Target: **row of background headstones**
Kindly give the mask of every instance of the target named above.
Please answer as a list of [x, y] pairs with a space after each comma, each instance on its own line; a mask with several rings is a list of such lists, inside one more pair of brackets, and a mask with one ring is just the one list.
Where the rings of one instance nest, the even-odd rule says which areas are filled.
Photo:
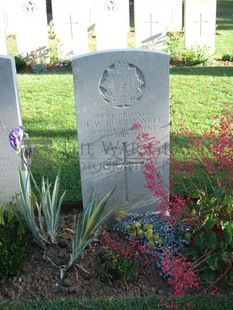
[[[94, 32], [96, 36], [96, 49], [101, 50], [121, 48], [128, 48], [128, 35], [130, 27], [129, 0], [52, 0], [53, 24], [55, 33], [59, 41], [59, 49], [60, 59], [64, 59], [89, 52], [88, 30]], [[184, 16], [185, 47], [196, 46], [208, 46], [214, 52], [215, 40], [216, 18], [216, 0], [134, 0], [135, 47], [150, 47], [160, 50], [164, 48], [166, 43], [166, 32], [182, 31], [183, 26], [183, 10]], [[22, 0], [0, 0], [0, 54], [7, 54], [6, 40], [6, 36], [12, 34], [16, 34], [17, 42], [18, 54], [29, 57], [37, 56], [38, 62], [49, 62], [49, 47], [48, 32], [49, 28], [47, 23], [46, 0], [40, 0], [28, 1]]]

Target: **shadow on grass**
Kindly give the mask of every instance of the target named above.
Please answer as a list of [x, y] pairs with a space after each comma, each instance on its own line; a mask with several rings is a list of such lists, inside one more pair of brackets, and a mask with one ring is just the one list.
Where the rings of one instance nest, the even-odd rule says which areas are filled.
[[197, 75], [216, 76], [233, 76], [233, 64], [232, 62], [232, 66], [227, 66], [207, 67], [181, 67], [171, 68], [170, 70], [170, 74], [173, 75]]
[[[35, 129], [29, 128], [28, 133], [30, 138], [31, 137], [35, 138], [37, 137], [41, 138], [52, 139], [56, 137], [58, 137], [65, 138], [63, 137], [72, 138], [77, 138], [77, 131], [73, 129], [67, 129], [61, 130], [57, 129], [57, 128], [53, 130], [46, 128], [42, 129], [42, 128], [38, 130], [39, 129]], [[27, 120], [26, 119], [25, 123], [29, 124], [29, 121]]]
[[229, 23], [232, 21], [228, 20], [225, 20], [227, 21], [223, 21], [219, 22], [222, 24], [219, 25], [217, 21], [217, 23], [218, 27], [217, 25], [217, 31], [225, 30], [229, 30], [232, 31], [232, 25]]
[[45, 75], [68, 75], [72, 74], [72, 69], [71, 67], [67, 68], [57, 67], [49, 67], [48, 66], [47, 71], [43, 72], [32, 72], [32, 71], [31, 67], [28, 67], [24, 70], [18, 70], [17, 73], [21, 75], [27, 74], [32, 75], [38, 76]]

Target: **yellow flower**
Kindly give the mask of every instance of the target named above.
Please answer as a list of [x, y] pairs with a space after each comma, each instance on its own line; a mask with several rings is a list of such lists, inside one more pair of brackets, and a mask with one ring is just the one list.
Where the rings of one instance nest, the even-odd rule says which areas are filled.
[[148, 245], [153, 246], [154, 244], [154, 242], [153, 241], [149, 241], [148, 244]]
[[142, 229], [138, 229], [137, 232], [138, 235], [142, 234], [143, 230]]
[[161, 237], [157, 234], [154, 235], [154, 240], [157, 240]]
[[133, 237], [136, 237], [137, 236], [137, 232], [135, 230], [132, 234]]
[[147, 232], [146, 230], [147, 234], [153, 234], [153, 229], [149, 228], [151, 229], [147, 229]]
[[126, 225], [125, 228], [126, 230], [130, 230], [132, 228], [131, 225]]
[[154, 227], [153, 226], [152, 224], [144, 224], [144, 228], [146, 229], [150, 229]]
[[123, 216], [127, 215], [127, 212], [123, 210], [122, 209], [119, 213], [119, 215]]
[[121, 210], [116, 218], [117, 222], [118, 221], [122, 220], [123, 217], [127, 215], [127, 212], [123, 210]]
[[139, 222], [135, 222], [133, 226], [136, 228], [141, 226], [141, 223]]

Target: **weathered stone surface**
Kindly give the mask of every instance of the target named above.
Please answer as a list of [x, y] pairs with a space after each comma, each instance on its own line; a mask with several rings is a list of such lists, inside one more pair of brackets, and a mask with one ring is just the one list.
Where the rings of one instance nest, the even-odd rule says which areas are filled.
[[5, 203], [9, 202], [14, 194], [19, 192], [18, 173], [18, 168], [21, 167], [21, 162], [20, 158], [12, 148], [9, 143], [8, 136], [10, 130], [15, 127], [22, 124], [21, 120], [18, 90], [17, 86], [15, 65], [13, 57], [7, 56], [0, 56], [0, 127], [0, 196], [0, 203]]
[[169, 166], [169, 78], [169, 62], [167, 54], [159, 52], [137, 49], [125, 49], [102, 52], [97, 52], [74, 58], [73, 63], [74, 86], [77, 116], [78, 139], [83, 199], [84, 208], [86, 207], [93, 189], [95, 189], [99, 200], [115, 186], [115, 190], [108, 203], [109, 208], [116, 213], [120, 210], [133, 208], [140, 212], [154, 210], [155, 200], [151, 191], [145, 188], [145, 180], [142, 172], [145, 161], [140, 155], [136, 138], [138, 131], [132, 131], [131, 128], [134, 123], [140, 123], [143, 130], [151, 136], [155, 136], [158, 143], [156, 151], [156, 167], [160, 171], [168, 192]]

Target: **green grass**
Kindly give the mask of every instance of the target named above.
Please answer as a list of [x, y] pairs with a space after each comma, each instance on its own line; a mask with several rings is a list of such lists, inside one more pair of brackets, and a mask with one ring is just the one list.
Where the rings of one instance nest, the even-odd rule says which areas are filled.
[[[74, 202], [81, 201], [81, 191], [78, 161], [78, 149], [72, 74], [43, 74], [39, 75], [25, 74], [18, 74], [18, 79], [24, 126], [29, 134], [31, 142], [37, 146], [37, 151], [34, 156], [33, 165], [33, 171], [38, 183], [44, 173], [52, 181], [55, 177], [60, 167], [62, 174], [61, 191], [67, 189], [65, 202]], [[187, 67], [171, 68], [170, 75], [170, 97], [172, 130], [177, 130], [177, 124], [180, 119], [185, 119], [186, 126], [199, 136], [211, 123], [211, 117], [219, 112], [223, 103], [233, 104], [233, 67], [212, 67]], [[216, 40], [216, 49], [219, 56], [229, 53], [233, 46], [233, 0], [229, 1], [218, 1], [217, 17], [218, 33]], [[171, 138], [176, 155], [183, 157], [180, 153], [180, 146], [188, 142], [181, 136], [179, 140]], [[10, 38], [10, 47], [14, 50], [14, 40]], [[129, 40], [131, 45], [134, 39], [132, 35]], [[92, 48], [94, 48], [94, 42], [92, 42]]]
[[[37, 147], [34, 157], [32, 169], [37, 181], [40, 182], [42, 174], [48, 176], [50, 182], [54, 180], [58, 170], [60, 167], [62, 180], [61, 187], [61, 191], [68, 190], [64, 202], [74, 202], [81, 201], [81, 195], [80, 178], [78, 162], [78, 148], [74, 97], [73, 82], [71, 73], [64, 74], [41, 74], [37, 75], [29, 74], [18, 74], [18, 82], [20, 93], [21, 107], [24, 126], [30, 137], [29, 141]], [[185, 124], [194, 134], [199, 135], [210, 126], [212, 121], [211, 117], [219, 113], [223, 103], [228, 103], [231, 107], [233, 104], [233, 67], [224, 67], [187, 67], [171, 68], [170, 73], [170, 96], [172, 131], [176, 131], [178, 122], [181, 119], [185, 120]], [[183, 156], [180, 153], [180, 146], [188, 142], [182, 137], [174, 140], [171, 136], [172, 146], [177, 156]]]
[[[80, 176], [78, 162], [78, 146], [77, 139], [72, 74], [43, 74], [39, 75], [25, 74], [19, 74], [18, 79], [23, 119], [26, 130], [29, 134], [31, 143], [35, 144], [37, 151], [34, 156], [32, 171], [39, 183], [44, 173], [52, 181], [56, 176], [58, 169], [61, 169], [62, 176], [61, 191], [68, 190], [64, 202], [74, 202], [81, 201], [81, 195]], [[172, 130], [176, 130], [178, 121], [184, 118], [188, 128], [198, 135], [211, 124], [211, 117], [219, 112], [223, 103], [233, 104], [233, 96], [232, 92], [233, 82], [233, 67], [182, 67], [170, 69], [170, 95]], [[232, 18], [233, 10], [233, 1], [218, 1], [217, 20], [219, 34], [216, 39], [216, 49], [219, 55], [229, 53], [233, 45], [233, 22]], [[187, 142], [181, 137], [178, 141], [171, 138], [177, 156], [183, 156], [179, 154], [180, 146]], [[15, 47], [13, 38], [9, 38], [9, 45], [12, 51]], [[130, 36], [128, 41], [133, 44], [134, 37]], [[95, 42], [90, 43], [93, 50]]]
[[233, 1], [231, 0], [218, 0], [217, 3], [217, 10], [216, 31], [216, 47], [215, 54], [216, 58], [221, 58], [224, 54], [228, 54], [233, 55], [233, 5]]
[[61, 169], [62, 181], [61, 188], [67, 188], [66, 201], [80, 201], [81, 197], [79, 169], [78, 165], [77, 136], [75, 110], [73, 83], [71, 74], [48, 74], [44, 75], [22, 74], [18, 74], [18, 81], [20, 92], [21, 107], [25, 129], [29, 135], [28, 143], [33, 144], [37, 147], [33, 160], [32, 169], [38, 183], [44, 173], [51, 181], [53, 181], [59, 169]]
[[[160, 306], [158, 297], [139, 297], [135, 298], [115, 298], [107, 299], [85, 300], [74, 299], [56, 300], [48, 302], [42, 301], [29, 302], [25, 303], [13, 302], [0, 302], [0, 309], [9, 310], [63, 310], [67, 309], [72, 310], [88, 310], [86, 309], [93, 310], [145, 310], [166, 309]], [[204, 295], [199, 297], [192, 300], [193, 309], [198, 310], [228, 310], [230, 305], [233, 304], [233, 293], [229, 293], [224, 295], [224, 297], [220, 298], [216, 296]], [[182, 305], [177, 308], [181, 310], [190, 309], [190, 306], [186, 306]]]
[[212, 67], [187, 67], [171, 68], [170, 73], [170, 96], [172, 129], [176, 130], [179, 118], [185, 119], [188, 128], [195, 134], [200, 134], [205, 129], [209, 127], [212, 121], [211, 116], [219, 113], [222, 105], [225, 102], [233, 106], [233, 94], [232, 90], [233, 84], [233, 67]]

